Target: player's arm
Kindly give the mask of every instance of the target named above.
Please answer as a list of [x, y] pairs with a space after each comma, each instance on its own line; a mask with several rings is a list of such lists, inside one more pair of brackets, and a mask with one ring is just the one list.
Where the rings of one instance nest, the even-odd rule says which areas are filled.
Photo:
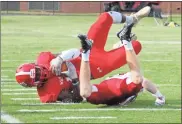
[[160, 92], [154, 84], [149, 80], [143, 77], [142, 73], [141, 72], [139, 62], [135, 53], [133, 49], [133, 47], [130, 41], [126, 39], [130, 39], [129, 36], [132, 26], [128, 31], [128, 33], [126, 33], [126, 38], [124, 38], [123, 43], [124, 46], [126, 51], [126, 60], [131, 72], [132, 78], [132, 82], [136, 84], [137, 84], [141, 83], [144, 88], [151, 93], [155, 95], [157, 99], [156, 100], [155, 104], [157, 105], [161, 105], [165, 104], [165, 98]]
[[123, 35], [121, 37], [122, 42], [125, 49], [126, 55], [126, 60], [128, 65], [131, 72], [131, 74], [132, 82], [136, 84], [142, 83], [143, 79], [143, 76], [141, 72], [139, 62], [136, 55], [135, 50], [134, 52], [133, 47], [131, 42], [131, 38], [130, 36], [133, 25], [129, 25], [127, 28], [127, 32], [124, 34], [123, 32]]
[[90, 69], [89, 59], [91, 46], [92, 44], [91, 40], [88, 40], [85, 36], [81, 35], [77, 36], [80, 38], [83, 51], [82, 52], [82, 58], [80, 70], [80, 95], [85, 98], [89, 97], [91, 95], [92, 89], [92, 84], [91, 86], [90, 79], [91, 75], [89, 74], [91, 74]]
[[50, 63], [50, 68], [53, 74], [54, 72], [57, 76], [61, 74], [61, 65], [64, 61], [68, 61], [72, 59], [77, 58], [80, 54], [80, 50], [78, 49], [70, 49], [68, 50], [60, 52], [62, 53], [56, 54], [55, 53], [56, 58], [52, 59]]
[[74, 48], [67, 50], [59, 52], [61, 53], [54, 54], [57, 58], [58, 56], [64, 61], [68, 61], [77, 57], [80, 55], [80, 50], [75, 48]]
[[126, 60], [131, 72], [132, 78], [132, 82], [134, 82], [136, 84], [142, 83], [143, 79], [143, 77], [140, 70], [140, 66], [136, 55], [133, 49], [132, 44], [130, 42], [126, 41], [123, 42], [128, 42], [128, 44], [130, 44], [131, 45], [131, 49], [126, 49]]

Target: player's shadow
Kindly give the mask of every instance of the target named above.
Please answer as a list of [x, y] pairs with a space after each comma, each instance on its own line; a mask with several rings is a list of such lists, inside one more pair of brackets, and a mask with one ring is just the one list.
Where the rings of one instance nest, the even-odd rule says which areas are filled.
[[179, 100], [166, 100], [166, 104], [162, 106], [157, 106], [153, 103], [156, 101], [152, 100], [137, 100], [133, 102], [128, 104], [129, 105], [123, 105], [125, 106], [121, 105], [102, 105], [97, 107], [100, 108], [150, 108], [163, 107], [168, 108], [177, 109], [181, 108], [181, 101]]

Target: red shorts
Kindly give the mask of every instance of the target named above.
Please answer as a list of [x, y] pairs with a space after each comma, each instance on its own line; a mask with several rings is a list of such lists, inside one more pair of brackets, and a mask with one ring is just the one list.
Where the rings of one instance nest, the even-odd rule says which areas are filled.
[[109, 104], [107, 105], [117, 104], [122, 102], [128, 98], [129, 97], [133, 95], [137, 95], [140, 90], [142, 89], [142, 85], [140, 84], [135, 84], [132, 82], [131, 81], [131, 76], [130, 78], [125, 75], [121, 75], [119, 76], [113, 77], [109, 79], [105, 80], [99, 84], [96, 84], [92, 86], [92, 91], [91, 95], [87, 98], [87, 101], [93, 104]]
[[[120, 48], [108, 51], [105, 51], [104, 49], [106, 42], [108, 34], [108, 33], [113, 22], [112, 18], [111, 17], [107, 12], [103, 13], [102, 13], [97, 20], [90, 28], [87, 35], [88, 35], [88, 38], [93, 40], [93, 45], [90, 56], [90, 63], [91, 73], [94, 79], [102, 77], [107, 74], [114, 70], [115, 70], [126, 64], [126, 56], [124, 47], [120, 47]], [[78, 74], [79, 74], [80, 69], [81, 57], [79, 57], [71, 61], [75, 66]], [[141, 50], [141, 44], [137, 41], [132, 41], [133, 47], [137, 55]]]

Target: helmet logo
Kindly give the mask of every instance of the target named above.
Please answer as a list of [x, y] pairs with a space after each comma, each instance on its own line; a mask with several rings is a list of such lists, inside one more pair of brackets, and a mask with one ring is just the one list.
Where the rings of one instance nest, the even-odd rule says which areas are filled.
[[33, 78], [34, 80], [35, 76], [35, 69], [31, 69], [30, 72], [30, 78]]

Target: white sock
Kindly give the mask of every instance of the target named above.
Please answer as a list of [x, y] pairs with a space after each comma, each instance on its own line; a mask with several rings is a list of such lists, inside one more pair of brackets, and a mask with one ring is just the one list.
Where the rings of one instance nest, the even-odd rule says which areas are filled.
[[126, 50], [133, 50], [133, 48], [132, 43], [127, 41], [128, 40], [124, 40], [122, 41], [124, 46]]
[[133, 23], [134, 21], [132, 16], [126, 16], [126, 23], [129, 25]]
[[158, 98], [158, 97], [162, 97], [163, 96], [158, 89], [157, 91], [154, 95]]
[[117, 24], [121, 23], [122, 19], [122, 17], [121, 13], [113, 11], [108, 12], [106, 13], [110, 13], [109, 14], [112, 18], [113, 19], [113, 23]]
[[85, 61], [89, 61], [90, 54], [90, 50], [89, 49], [86, 53], [82, 53], [82, 60]]

